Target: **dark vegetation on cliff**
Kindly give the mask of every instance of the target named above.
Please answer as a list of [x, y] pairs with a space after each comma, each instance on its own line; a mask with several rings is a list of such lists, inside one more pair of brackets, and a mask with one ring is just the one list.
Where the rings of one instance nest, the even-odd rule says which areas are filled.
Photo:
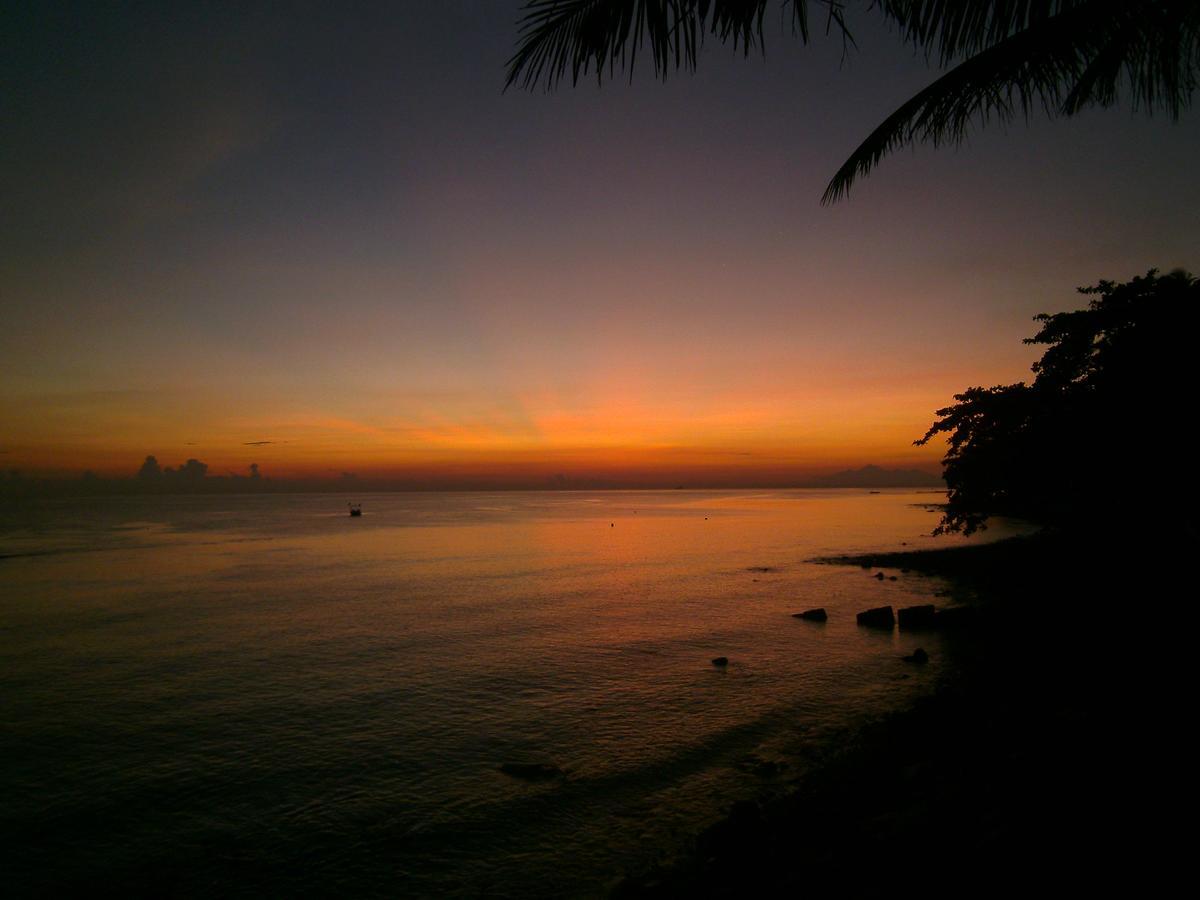
[[1036, 317], [1042, 328], [1025, 342], [1048, 347], [1033, 369], [1034, 381], [984, 388], [974, 386], [955, 396], [956, 403], [938, 411], [938, 418], [918, 444], [944, 434], [950, 441], [943, 465], [950, 496], [939, 531], [975, 532], [992, 515], [1016, 516], [1049, 526], [1080, 532], [1187, 529], [1196, 497], [1194, 453], [1184, 433], [1196, 394], [1197, 372], [1192, 356], [1200, 322], [1200, 280], [1182, 271], [1161, 275], [1154, 271], [1122, 284], [1107, 281], [1079, 290], [1092, 299], [1085, 309]]

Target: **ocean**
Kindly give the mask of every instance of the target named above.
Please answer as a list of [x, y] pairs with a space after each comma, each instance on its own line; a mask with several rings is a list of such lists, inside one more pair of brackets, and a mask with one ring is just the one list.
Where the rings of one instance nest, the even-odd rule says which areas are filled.
[[[862, 723], [929, 691], [946, 670], [938, 637], [858, 628], [853, 613], [870, 606], [932, 602], [937, 580], [896, 572], [882, 582], [861, 568], [812, 564], [819, 555], [948, 545], [962, 538], [929, 538], [943, 494], [899, 490], [776, 490], [168, 496], [8, 502], [0, 511], [0, 813], [9, 896], [104, 891], [172, 896], [603, 896], [621, 875], [670, 857], [739, 799], [783, 791]], [[797, 620], [791, 614], [818, 605], [829, 610], [826, 624]], [[923, 668], [899, 660], [920, 644], [932, 657]], [[347, 515], [347, 499], [363, 503], [361, 518]]]

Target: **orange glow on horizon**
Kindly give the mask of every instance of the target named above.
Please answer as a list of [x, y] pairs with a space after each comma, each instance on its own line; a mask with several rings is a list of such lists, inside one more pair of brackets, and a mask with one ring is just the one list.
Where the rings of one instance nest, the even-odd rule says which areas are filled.
[[862, 397], [811, 399], [805, 409], [777, 397], [731, 398], [691, 406], [613, 399], [574, 409], [539, 398], [528, 399], [506, 413], [461, 419], [435, 410], [403, 418], [380, 416], [361, 419], [326, 415], [262, 416], [253, 430], [238, 417], [183, 423], [149, 423], [145, 429], [87, 431], [83, 421], [69, 441], [30, 421], [21, 426], [26, 441], [7, 447], [4, 469], [75, 475], [86, 469], [107, 476], [132, 476], [146, 455], [154, 455], [162, 466], [176, 466], [191, 457], [209, 464], [210, 475], [245, 474], [252, 462], [272, 478], [331, 478], [349, 472], [364, 478], [487, 478], [528, 481], [559, 476], [596, 478], [631, 484], [660, 484], [673, 481], [708, 481], [751, 484], [782, 483], [866, 464], [937, 471], [941, 449], [911, 446], [932, 418], [932, 402], [915, 400], [907, 410], [888, 404], [871, 415], [872, 402]]
[[[329, 330], [315, 335], [291, 321], [280, 321], [278, 342], [234, 354], [218, 336], [213, 356], [203, 358], [125, 355], [106, 350], [86, 362], [92, 379], [35, 376], [0, 385], [0, 468], [30, 474], [132, 476], [148, 454], [166, 468], [197, 458], [215, 475], [246, 474], [253, 463], [267, 479], [331, 479], [350, 473], [366, 479], [531, 485], [564, 478], [626, 485], [782, 485], [866, 465], [940, 472], [941, 446], [913, 447], [940, 409], [969, 384], [1009, 382], [1021, 378], [1035, 354], [1001, 333], [983, 350], [943, 338], [936, 355], [928, 354], [926, 329], [907, 313], [879, 313], [868, 329], [854, 319], [854, 286], [834, 274], [807, 291], [788, 283], [789, 272], [768, 270], [754, 287], [762, 307], [744, 312], [730, 276], [704, 272], [676, 285], [661, 272], [637, 290], [653, 300], [622, 303], [616, 276], [581, 281], [579, 272], [542, 270], [540, 281], [518, 263], [495, 258], [488, 279], [476, 271], [483, 263], [463, 262], [461, 291], [484, 298], [462, 307], [453, 334], [440, 345], [390, 312], [360, 312], [351, 336], [326, 308], [318, 314]], [[917, 307], [890, 297], [890, 310]]]

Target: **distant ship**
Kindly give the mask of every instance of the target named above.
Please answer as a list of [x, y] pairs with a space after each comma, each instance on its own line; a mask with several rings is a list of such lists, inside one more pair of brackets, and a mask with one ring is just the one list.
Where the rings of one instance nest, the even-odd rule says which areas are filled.
[[352, 517], [360, 517], [362, 514], [361, 504], [348, 504], [349, 510], [349, 515]]

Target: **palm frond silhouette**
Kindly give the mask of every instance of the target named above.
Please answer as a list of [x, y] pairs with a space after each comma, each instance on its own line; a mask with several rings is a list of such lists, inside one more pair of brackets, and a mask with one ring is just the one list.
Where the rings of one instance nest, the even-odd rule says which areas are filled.
[[861, 0], [676, 0], [526, 0], [517, 47], [508, 64], [506, 87], [553, 89], [565, 80], [575, 84], [584, 77], [613, 78], [619, 68], [632, 76], [638, 57], [647, 53], [657, 78], [695, 69], [706, 37], [730, 45], [747, 55], [764, 50], [764, 26], [769, 6], [778, 6], [782, 23], [807, 44], [817, 29], [840, 37], [848, 50], [855, 44], [845, 16], [849, 6], [858, 5], [891, 21], [903, 40], [919, 49], [945, 73], [892, 113], [855, 149], [831, 179], [821, 201], [828, 204], [847, 196], [852, 185], [897, 149], [917, 143], [958, 144], [974, 125], [1008, 121], [1037, 113], [1069, 117], [1086, 108], [1126, 103], [1133, 109], [1177, 118], [1192, 100], [1200, 59], [1200, 3], [1195, 0]]

